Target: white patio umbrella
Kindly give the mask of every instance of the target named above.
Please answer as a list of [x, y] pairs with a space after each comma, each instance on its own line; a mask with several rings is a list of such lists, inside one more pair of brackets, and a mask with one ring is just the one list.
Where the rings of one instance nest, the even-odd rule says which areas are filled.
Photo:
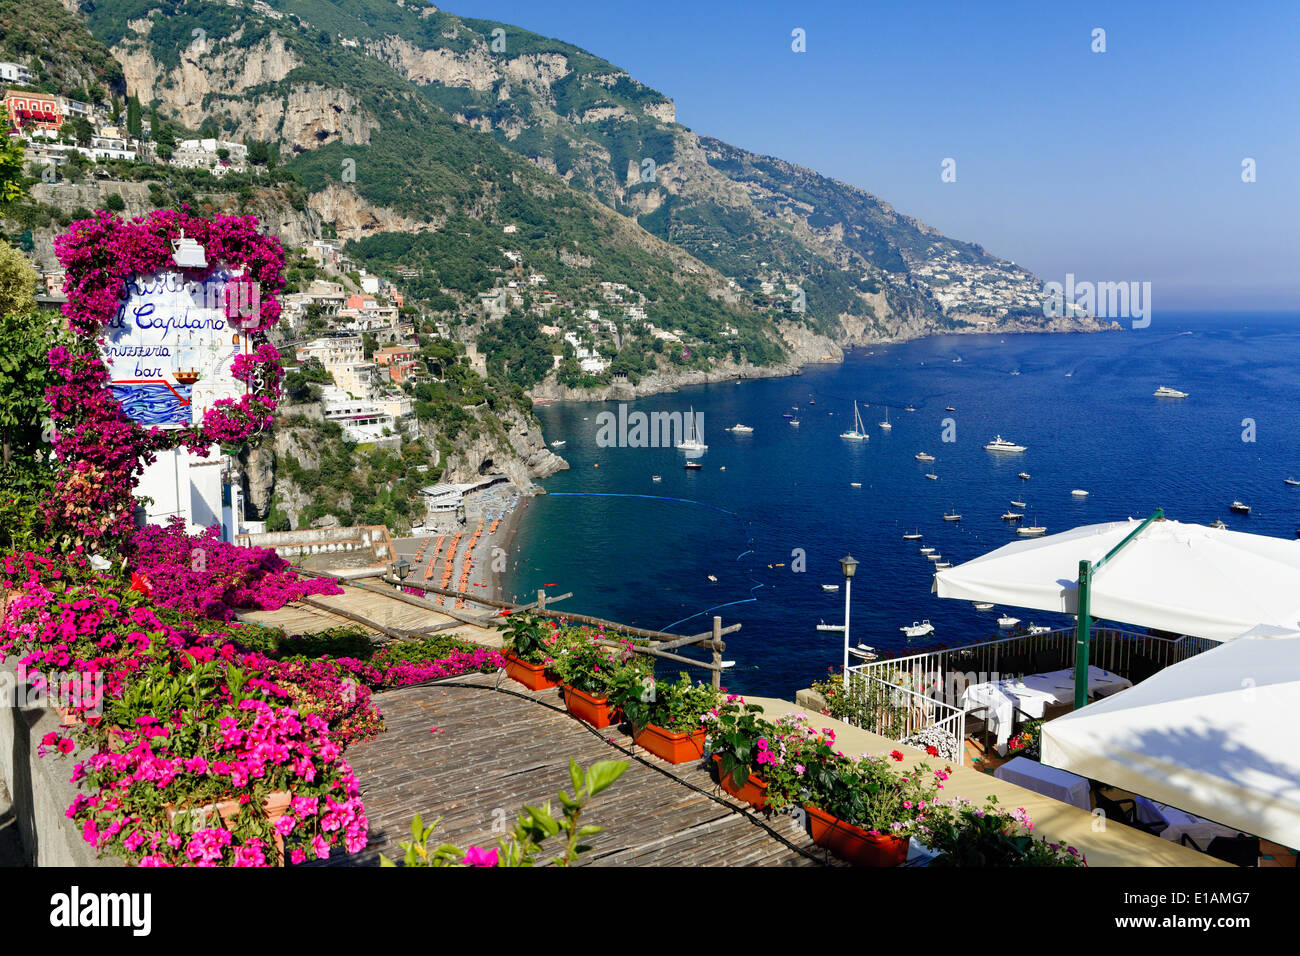
[[[1095, 617], [1221, 641], [1231, 640], [1259, 623], [1300, 630], [1300, 542], [1167, 520], [1152, 521], [1093, 576], [1088, 613]], [[1059, 534], [1010, 543], [981, 557], [935, 573], [932, 589], [939, 597], [991, 602], [1038, 610], [1077, 614], [1079, 564], [1082, 559], [1096, 564], [1142, 524], [1131, 520], [1083, 526]]]
[[1295, 732], [1296, 703], [1300, 698], [1300, 632], [1259, 626], [1211, 650], [1166, 668], [1139, 684], [1042, 725], [1041, 762], [1113, 785], [1208, 819], [1293, 847], [1300, 847], [1300, 735]]

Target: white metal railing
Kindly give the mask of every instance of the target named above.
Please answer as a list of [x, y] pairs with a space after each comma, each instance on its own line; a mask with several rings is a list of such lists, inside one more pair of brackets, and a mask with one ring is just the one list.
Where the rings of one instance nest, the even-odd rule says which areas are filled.
[[942, 758], [960, 765], [964, 763], [965, 711], [942, 700], [863, 672], [867, 663], [849, 667], [849, 696], [857, 700], [858, 712], [844, 717], [848, 723], [921, 749], [931, 742], [939, 750]]

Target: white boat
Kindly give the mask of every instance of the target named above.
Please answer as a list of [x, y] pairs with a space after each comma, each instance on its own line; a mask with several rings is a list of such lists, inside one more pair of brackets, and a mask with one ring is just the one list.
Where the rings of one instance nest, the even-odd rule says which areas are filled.
[[928, 479], [933, 480], [938, 480], [937, 474], [931, 473], [928, 473], [924, 476]]
[[566, 440], [556, 440], [551, 442], [551, 447], [556, 448], [560, 448], [566, 446]]
[[908, 637], [915, 637], [924, 636], [933, 633], [935, 627], [926, 619], [921, 622], [914, 621], [911, 626], [904, 626], [899, 628]]
[[1209, 525], [1210, 527], [1216, 529], [1226, 529], [1228, 526], [1221, 519], [1217, 519]]
[[1001, 629], [1009, 629], [1018, 624], [1020, 619], [1007, 615], [1003, 615], [998, 618], [998, 624]]
[[824, 592], [837, 592], [840, 586], [837, 584], [824, 584], [820, 586]]
[[878, 659], [879, 656], [874, 647], [860, 643], [855, 647], [848, 648], [849, 653], [861, 659], [869, 661]]
[[1283, 480], [1285, 484], [1291, 486], [1300, 486], [1300, 480], [1289, 477]]
[[1079, 489], [1075, 489], [1071, 491], [1071, 496], [1081, 498], [1086, 497], [1090, 494], [1085, 490]]
[[1031, 635], [1036, 635], [1048, 633], [1053, 629], [1048, 626], [1042, 626], [1034, 625], [1031, 621], [1028, 627], [1028, 633]]
[[1017, 476], [1022, 480], [1030, 480], [1031, 477], [1029, 473], [1022, 472]]
[[659, 482], [662, 480], [661, 476], [657, 475], [653, 475], [652, 477], [652, 481], [655, 482]]
[[888, 420], [888, 406], [885, 407], [885, 420], [879, 423], [879, 427], [884, 430], [888, 431], [892, 429], [892, 424]]
[[911, 412], [915, 412], [916, 410], [914, 406], [911, 405], [907, 406], [906, 411]]
[[860, 488], [862, 487], [862, 483], [860, 482], [851, 482], [850, 485], [855, 488]]
[[1008, 453], [1017, 453], [1024, 452], [1028, 446], [1019, 445], [1009, 440], [1003, 439], [999, 434], [992, 440], [984, 446], [985, 450]]
[[934, 461], [935, 457], [924, 452], [920, 452], [914, 456], [915, 460], [920, 461]]
[[1161, 386], [1153, 393], [1154, 397], [1165, 398], [1175, 398], [1180, 399], [1188, 397], [1188, 393], [1182, 392], [1166, 386]]
[[854, 404], [854, 424], [852, 429], [840, 434], [841, 439], [856, 441], [864, 441], [869, 440], [868, 436], [865, 432], [865, 427], [862, 422], [861, 416], [858, 408], [858, 404], [855, 399]]
[[801, 424], [797, 418], [791, 418], [788, 422], [791, 426], [797, 427]]
[[754, 431], [753, 427], [737, 423], [726, 430], [739, 434], [750, 434]]
[[684, 466], [686, 470], [702, 470], [702, 464], [698, 462], [691, 461], [687, 461]]
[[993, 609], [994, 604], [990, 602], [973, 602], [974, 609], [978, 611], [988, 611]]
[[1235, 499], [1230, 506], [1230, 510], [1237, 513], [1250, 514], [1251, 510], [1250, 506]]
[[930, 546], [923, 546], [919, 548], [919, 552], [923, 554], [929, 554], [934, 553], [936, 549]]
[[1026, 508], [1027, 506], [1025, 502], [1021, 500], [1011, 500], [1010, 503], [1012, 506], [1020, 508]]
[[919, 530], [915, 530], [910, 533], [904, 533], [902, 537], [905, 540], [919, 540], [923, 537]]
[[942, 555], [937, 553], [934, 553], [927, 555], [927, 559], [933, 562], [937, 562], [942, 560]]
[[933, 566], [937, 569], [944, 569], [949, 568], [952, 566], [951, 562], [942, 561], [944, 562], [938, 562]]
[[1024, 517], [1023, 513], [1008, 511], [1001, 516], [1002, 520], [1007, 521], [1016, 521], [1021, 519]]
[[945, 411], [951, 412], [955, 411], [955, 407], [951, 406], [946, 406]]
[[695, 417], [692, 405], [686, 424], [686, 433], [683, 440], [676, 446], [680, 451], [699, 453], [706, 451], [708, 446], [700, 440], [702, 436], [695, 433]]
[[707, 577], [711, 582], [715, 582], [718, 580], [716, 576], [711, 574], [707, 575]]
[[955, 508], [954, 511], [949, 513], [944, 513], [943, 518], [944, 521], [951, 522], [960, 521], [963, 516], [959, 513], [955, 512]]
[[1043, 526], [1031, 525], [1017, 528], [1017, 534], [1023, 536], [1040, 536], [1046, 533], [1046, 528]]

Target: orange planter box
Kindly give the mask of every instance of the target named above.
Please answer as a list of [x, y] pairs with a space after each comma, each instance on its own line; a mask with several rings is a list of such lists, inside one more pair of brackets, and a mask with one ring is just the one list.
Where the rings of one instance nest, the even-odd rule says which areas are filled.
[[595, 697], [569, 685], [562, 684], [563, 694], [566, 707], [572, 715], [598, 729], [610, 726], [617, 722], [617, 707], [611, 707], [607, 698]]
[[524, 662], [508, 652], [502, 652], [506, 663], [507, 676], [532, 690], [541, 690], [560, 686], [560, 682], [547, 676], [545, 666]]
[[721, 773], [721, 758], [720, 754], [713, 754], [713, 760], [717, 766], [719, 783], [723, 790], [732, 796], [749, 803], [760, 810], [766, 806], [766, 799], [765, 794], [768, 784], [755, 775], [751, 773], [744, 784], [737, 786], [734, 782], [732, 775]]
[[889, 867], [901, 865], [906, 859], [910, 842], [908, 838], [889, 835], [876, 836], [816, 808], [804, 805], [808, 815], [811, 834], [815, 842], [829, 850], [836, 856], [855, 865], [874, 867]]
[[639, 730], [634, 729], [634, 742], [656, 756], [672, 764], [677, 764], [702, 759], [706, 735], [706, 730], [702, 727], [689, 733], [672, 732], [653, 724]]

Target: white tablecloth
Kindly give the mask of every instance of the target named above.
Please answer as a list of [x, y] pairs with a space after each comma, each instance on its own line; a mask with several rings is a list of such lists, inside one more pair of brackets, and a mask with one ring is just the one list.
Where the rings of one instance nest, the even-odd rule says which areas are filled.
[[1180, 843], [1184, 834], [1190, 837], [1201, 850], [1206, 850], [1215, 836], [1232, 837], [1238, 836], [1240, 831], [1204, 819], [1169, 806], [1138, 796], [1136, 800], [1136, 816], [1143, 823], [1163, 823], [1167, 827], [1159, 833], [1162, 838]]
[[1024, 757], [1017, 757], [998, 768], [994, 773], [995, 777], [1086, 811], [1091, 811], [1090, 787], [1087, 779], [1066, 771], [1044, 765]]
[[[964, 710], [987, 707], [990, 727], [996, 731], [998, 753], [1004, 755], [1014, 721], [1014, 708], [1018, 708], [1032, 718], [1042, 718], [1048, 705], [1070, 702], [1074, 699], [1074, 669], [1070, 668], [1039, 674], [971, 685], [962, 693], [961, 704]], [[1131, 681], [1103, 669], [1089, 665], [1088, 696], [1106, 696], [1131, 686]]]

